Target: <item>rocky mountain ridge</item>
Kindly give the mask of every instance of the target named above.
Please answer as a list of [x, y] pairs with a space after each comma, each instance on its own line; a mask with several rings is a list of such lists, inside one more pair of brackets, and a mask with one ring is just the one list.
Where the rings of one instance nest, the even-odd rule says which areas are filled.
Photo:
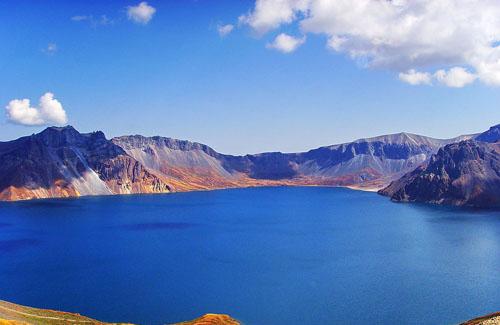
[[366, 189], [380, 189], [424, 163], [443, 146], [460, 140], [473, 138], [478, 135], [465, 136], [443, 140], [407, 133], [402, 133], [362, 139], [347, 143], [317, 148], [306, 152], [292, 153], [274, 152], [240, 156], [221, 154], [204, 144], [162, 137], [146, 137], [138, 135], [117, 137], [109, 140], [99, 131], [82, 135], [72, 127], [68, 126], [62, 128], [50, 127], [38, 134], [7, 142], [0, 143], [0, 200], [16, 200], [42, 198], [141, 193], [165, 193], [169, 192], [257, 186], [307, 185], [345, 186]]
[[297, 185], [368, 186], [379, 187], [400, 176], [425, 161], [443, 145], [455, 141], [455, 139], [441, 140], [405, 133], [358, 140], [354, 142], [324, 147], [300, 153], [288, 153], [274, 152], [251, 155], [237, 156], [221, 154], [206, 145], [191, 142], [159, 137], [127, 136], [114, 138], [112, 141], [145, 166], [177, 180], [179, 189], [185, 188], [183, 181], [188, 180], [189, 185], [201, 188], [234, 187], [263, 183], [268, 184]]

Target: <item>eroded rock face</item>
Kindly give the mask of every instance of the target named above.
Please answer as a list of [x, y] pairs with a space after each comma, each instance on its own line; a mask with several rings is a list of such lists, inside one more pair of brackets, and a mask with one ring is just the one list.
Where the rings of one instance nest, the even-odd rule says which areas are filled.
[[428, 164], [424, 165], [405, 175], [400, 179], [391, 183], [388, 187], [380, 191], [381, 194], [389, 196], [393, 201], [418, 202], [425, 202], [443, 204], [461, 205], [477, 207], [500, 207], [500, 143], [490, 144], [471, 140], [448, 145], [441, 149], [436, 155], [432, 156]]
[[96, 132], [88, 134], [81, 134], [73, 128], [69, 126], [62, 128], [50, 127], [39, 134], [0, 144], [0, 199], [7, 200], [60, 197], [138, 193], [160, 193], [169, 191], [169, 186], [158, 177], [147, 170], [137, 161], [131, 157], [121, 148], [105, 138], [103, 132]]
[[114, 138], [113, 142], [149, 169], [158, 171], [171, 179], [173, 186], [180, 190], [191, 189], [250, 186], [258, 185], [329, 185], [350, 186], [364, 184], [379, 186], [399, 177], [424, 162], [443, 145], [454, 140], [440, 140], [404, 133], [359, 140], [350, 143], [319, 148], [303, 153], [283, 153], [277, 152], [240, 156], [224, 155], [203, 144], [160, 137], [126, 136]]

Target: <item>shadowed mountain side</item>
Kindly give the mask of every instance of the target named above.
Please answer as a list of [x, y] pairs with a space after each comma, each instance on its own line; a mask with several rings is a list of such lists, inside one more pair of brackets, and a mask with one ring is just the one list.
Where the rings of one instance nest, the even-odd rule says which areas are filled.
[[500, 124], [499, 124], [492, 127], [487, 131], [482, 133], [475, 137], [475, 140], [483, 142], [494, 143], [500, 141]]
[[[78, 324], [99, 325], [106, 325], [117, 324], [127, 325], [125, 324], [134, 325], [127, 323], [108, 323], [89, 318], [76, 313], [62, 312], [58, 311], [34, 308], [15, 304], [0, 300], [0, 325], [48, 325]], [[239, 325], [239, 322], [227, 315], [219, 314], [207, 314], [194, 320], [180, 323], [177, 325]]]
[[169, 192], [169, 187], [165, 182], [143, 167], [140, 163], [129, 156], [122, 149], [106, 139], [102, 132], [96, 132], [88, 134], [81, 134], [72, 127], [57, 128], [51, 127], [38, 134], [3, 143], [0, 143], [0, 200], [11, 200], [89, 195]]
[[500, 143], [487, 143], [469, 140], [448, 145], [441, 149], [437, 154], [432, 156], [428, 164], [423, 165], [393, 182], [379, 193], [390, 197], [393, 201], [424, 202], [443, 204], [462, 205], [478, 207], [500, 207]]

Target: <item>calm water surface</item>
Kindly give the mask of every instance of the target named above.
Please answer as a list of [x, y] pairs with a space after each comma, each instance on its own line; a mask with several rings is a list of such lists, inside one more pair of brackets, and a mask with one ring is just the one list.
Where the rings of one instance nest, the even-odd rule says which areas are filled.
[[77, 312], [106, 321], [126, 321], [144, 324], [161, 324], [190, 319], [208, 312], [227, 313], [247, 324], [451, 324], [500, 309], [500, 213], [406, 204], [396, 204], [375, 194], [335, 188], [288, 188], [282, 187], [184, 193], [167, 195], [98, 197], [69, 200], [49, 200], [0, 204], [0, 299], [33, 306]]

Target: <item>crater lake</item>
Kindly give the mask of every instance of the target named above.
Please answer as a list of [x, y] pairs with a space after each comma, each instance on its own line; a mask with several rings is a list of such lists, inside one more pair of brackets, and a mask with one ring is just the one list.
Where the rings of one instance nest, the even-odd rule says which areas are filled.
[[226, 313], [246, 324], [340, 324], [344, 323], [371, 324], [453, 324], [498, 310], [500, 299], [500, 215], [498, 211], [469, 209], [416, 204], [398, 204], [376, 194], [340, 188], [312, 187], [264, 187], [255, 188], [155, 195], [110, 196], [0, 203], [0, 299], [30, 306], [75, 312], [104, 321], [134, 322], [138, 324], [164, 324], [195, 318], [204, 313]]

